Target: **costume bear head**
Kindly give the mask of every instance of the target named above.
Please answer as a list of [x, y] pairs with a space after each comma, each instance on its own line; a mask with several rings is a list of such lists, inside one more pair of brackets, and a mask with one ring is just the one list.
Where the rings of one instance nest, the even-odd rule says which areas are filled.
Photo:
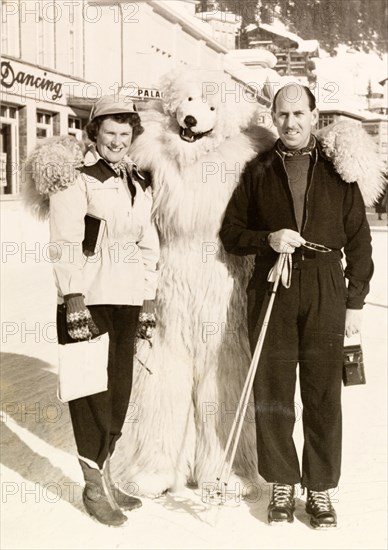
[[158, 133], [160, 137], [159, 142], [166, 155], [166, 151], [181, 165], [192, 164], [209, 152], [217, 150], [221, 143], [253, 125], [258, 111], [258, 102], [246, 89], [235, 82], [223, 71], [208, 71], [196, 69], [178, 69], [170, 72], [162, 78], [159, 87], [162, 97], [161, 105], [153, 107], [162, 111], [167, 116], [158, 118], [153, 111], [145, 110], [140, 113], [146, 132], [134, 146], [138, 148], [143, 146], [143, 141], [147, 140], [147, 132]]

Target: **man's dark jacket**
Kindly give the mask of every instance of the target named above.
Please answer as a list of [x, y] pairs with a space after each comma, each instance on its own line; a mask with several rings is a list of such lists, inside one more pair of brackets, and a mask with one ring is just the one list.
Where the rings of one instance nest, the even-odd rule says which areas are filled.
[[[362, 309], [365, 297], [369, 291], [369, 282], [373, 273], [373, 264], [371, 256], [371, 237], [362, 196], [357, 184], [344, 182], [334, 168], [331, 162], [324, 154], [318, 140], [316, 147], [311, 153], [313, 159], [308, 186], [306, 191], [304, 220], [300, 234], [308, 241], [325, 245], [338, 253], [339, 259], [344, 248], [346, 260], [345, 276], [349, 281], [348, 288], [347, 309]], [[256, 270], [267, 269], [276, 261], [277, 254], [268, 244], [268, 234], [283, 229], [290, 229], [299, 232], [295, 216], [292, 195], [289, 185], [283, 157], [276, 147], [252, 160], [245, 168], [240, 184], [236, 189], [228, 205], [220, 233], [221, 240], [227, 252], [239, 255], [256, 254]]]

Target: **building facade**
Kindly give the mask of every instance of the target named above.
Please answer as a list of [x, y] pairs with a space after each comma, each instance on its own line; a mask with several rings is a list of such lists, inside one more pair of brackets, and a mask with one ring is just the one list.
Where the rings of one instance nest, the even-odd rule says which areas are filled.
[[160, 97], [156, 85], [160, 76], [169, 69], [182, 65], [213, 69], [223, 69], [223, 56], [228, 50], [203, 30], [203, 23], [194, 16], [195, 1], [147, 1], [123, 2], [119, 0], [18, 0], [2, 0], [1, 116], [1, 162], [0, 193], [2, 198], [18, 198], [25, 160], [39, 139], [57, 135], [71, 134], [80, 139], [93, 102], [102, 94], [115, 93], [122, 89], [139, 101]]
[[382, 115], [374, 118], [368, 119], [363, 121], [363, 127], [367, 132], [375, 141], [377, 145], [380, 156], [382, 160], [385, 164], [386, 171], [388, 174], [388, 148], [387, 144], [388, 140], [388, 115]]

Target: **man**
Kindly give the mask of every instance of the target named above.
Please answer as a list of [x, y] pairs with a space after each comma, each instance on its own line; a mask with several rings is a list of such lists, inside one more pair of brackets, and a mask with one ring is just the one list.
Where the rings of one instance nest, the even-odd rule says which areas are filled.
[[[231, 199], [226, 212], [220, 235], [226, 251], [239, 255], [256, 254], [255, 270], [248, 286], [248, 327], [252, 352], [255, 347], [260, 329], [260, 311], [268, 293], [267, 276], [280, 252], [292, 254], [291, 287], [280, 285], [276, 296], [254, 384], [259, 472], [265, 480], [273, 484], [268, 513], [269, 522], [292, 522], [295, 504], [294, 485], [300, 483], [307, 491], [306, 509], [313, 527], [335, 527], [337, 523], [336, 513], [330, 500], [329, 490], [337, 486], [340, 474], [342, 429], [341, 422], [341, 396], [343, 337], [359, 332], [361, 324], [361, 312], [373, 270], [370, 233], [362, 197], [357, 184], [344, 182], [323, 153], [320, 144], [311, 131], [318, 119], [314, 96], [308, 88], [297, 84], [289, 84], [278, 91], [274, 99], [272, 117], [280, 137], [272, 150], [250, 162], [243, 173], [242, 180]], [[292, 436], [295, 421], [294, 402], [297, 362], [299, 366], [300, 389], [303, 406], [304, 445], [301, 476], [297, 454]], [[345, 251], [347, 288], [341, 262], [341, 248]], [[311, 242], [322, 246], [311, 249]]]

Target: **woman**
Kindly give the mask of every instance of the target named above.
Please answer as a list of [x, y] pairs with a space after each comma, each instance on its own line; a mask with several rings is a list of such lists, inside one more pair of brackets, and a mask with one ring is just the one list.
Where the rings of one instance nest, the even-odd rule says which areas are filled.
[[[127, 519], [120, 508], [128, 510], [141, 506], [141, 501], [122, 492], [113, 486], [109, 471], [109, 461], [121, 432], [130, 398], [135, 337], [142, 301], [154, 300], [157, 280], [156, 266], [159, 256], [159, 245], [156, 229], [151, 221], [152, 191], [135, 165], [127, 156], [131, 141], [144, 130], [131, 100], [114, 96], [103, 96], [94, 104], [86, 130], [92, 144], [86, 153], [83, 167], [74, 184], [50, 196], [50, 223], [51, 241], [61, 248], [60, 259], [53, 264], [59, 298], [64, 304], [68, 335], [74, 340], [83, 340], [108, 332], [109, 336], [108, 391], [69, 401], [69, 408], [80, 463], [86, 484], [83, 493], [83, 499], [87, 512], [103, 524], [121, 526]], [[101, 241], [93, 250], [82, 250], [85, 233], [85, 218], [87, 214], [102, 219], [105, 225]], [[58, 336], [60, 344], [63, 337], [58, 323]]]

